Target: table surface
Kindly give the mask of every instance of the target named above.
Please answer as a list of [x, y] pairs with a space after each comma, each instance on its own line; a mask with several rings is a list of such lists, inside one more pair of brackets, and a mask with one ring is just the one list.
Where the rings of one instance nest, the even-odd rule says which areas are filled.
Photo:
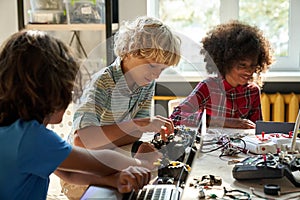
[[[199, 189], [190, 186], [190, 183], [193, 183], [195, 178], [198, 179], [205, 175], [212, 175], [221, 177], [222, 181], [222, 186], [214, 186], [210, 189], [203, 189], [206, 196], [206, 200], [212, 193], [216, 195], [220, 198], [224, 199], [223, 196], [224, 192], [223, 187], [226, 187], [226, 189], [237, 189], [246, 192], [251, 195], [251, 199], [300, 199], [300, 187], [296, 187], [285, 177], [277, 179], [246, 180], [235, 180], [232, 175], [232, 170], [234, 166], [231, 161], [234, 160], [242, 160], [249, 156], [253, 156], [253, 154], [246, 154], [242, 153], [235, 156], [227, 156], [219, 157], [221, 151], [219, 150], [208, 153], [199, 152], [195, 159], [192, 167], [192, 171], [188, 179], [182, 198], [184, 200], [189, 200], [198, 199]], [[279, 196], [265, 195], [263, 191], [263, 187], [267, 184], [274, 184], [279, 185], [281, 189], [281, 193], [290, 193], [288, 194], [283, 194]], [[223, 130], [223, 133], [230, 134], [241, 132], [240, 130]], [[300, 172], [296, 171], [293, 175], [300, 178]], [[249, 131], [242, 131], [243, 134], [252, 134], [251, 130]], [[254, 193], [260, 196], [253, 195], [250, 189], [250, 187], [254, 188]], [[218, 136], [221, 133], [217, 131]], [[208, 137], [210, 135], [205, 135]], [[213, 133], [214, 131], [210, 131]]]
[[[218, 150], [208, 153], [198, 152], [195, 158], [192, 166], [192, 170], [189, 176], [181, 200], [198, 200], [199, 189], [190, 186], [190, 182], [194, 182], [194, 178], [200, 178], [205, 175], [212, 175], [216, 176], [221, 177], [222, 181], [222, 185], [214, 186], [209, 189], [203, 189], [206, 196], [205, 200], [206, 199], [213, 199], [208, 197], [213, 194], [217, 195], [218, 199], [227, 199], [223, 197], [224, 191], [224, 186], [227, 189], [236, 189], [249, 193], [252, 199], [295, 199], [300, 199], [300, 187], [296, 187], [285, 177], [277, 179], [246, 180], [240, 181], [235, 180], [232, 175], [232, 170], [234, 166], [230, 161], [235, 160], [242, 160], [249, 156], [254, 156], [251, 154], [245, 154], [241, 153], [236, 156], [227, 156], [219, 157], [222, 151]], [[221, 130], [207, 130], [208, 134], [204, 135], [203, 138], [204, 141], [212, 137], [218, 136], [221, 134], [244, 134], [246, 135], [254, 133], [254, 130], [223, 129]], [[287, 194], [282, 194], [281, 196], [277, 196], [265, 195], [263, 191], [263, 186], [267, 184], [275, 184], [281, 186], [281, 193], [289, 193]], [[102, 199], [104, 194], [104, 193], [108, 194], [111, 198], [111, 190], [103, 188], [98, 190], [100, 191]], [[296, 171], [294, 175], [300, 179], [300, 172]], [[250, 187], [254, 188], [254, 193], [260, 196], [255, 195], [251, 192]], [[149, 139], [149, 135], [145, 134], [145, 138]], [[120, 199], [120, 195], [113, 194], [119, 197], [115, 199]], [[205, 146], [201, 147], [205, 149]], [[105, 192], [107, 190], [110, 192]]]

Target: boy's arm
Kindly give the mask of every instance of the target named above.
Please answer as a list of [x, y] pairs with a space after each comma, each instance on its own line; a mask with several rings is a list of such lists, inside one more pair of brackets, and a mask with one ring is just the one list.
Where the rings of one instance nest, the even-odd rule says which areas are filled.
[[92, 174], [81, 173], [75, 172], [70, 172], [62, 170], [56, 170], [54, 173], [59, 177], [67, 182], [79, 185], [90, 185], [107, 186], [117, 188], [119, 192], [124, 193], [129, 192], [133, 189], [143, 188], [141, 187], [146, 184], [150, 181], [151, 176], [150, 171], [145, 168], [139, 167], [128, 167], [128, 168], [117, 173], [111, 175], [105, 176], [100, 176]]
[[90, 150], [83, 148], [74, 146], [71, 152], [67, 158], [61, 163], [58, 169], [66, 171], [79, 172], [90, 173], [95, 174], [100, 176], [104, 176], [112, 174], [125, 169], [130, 166], [140, 166], [145, 167], [149, 169], [153, 169], [154, 167], [153, 163], [159, 159], [162, 155], [157, 151], [151, 152], [151, 157], [142, 155], [138, 158], [142, 158], [140, 159], [132, 158], [119, 153], [112, 150]]
[[[78, 185], [89, 185], [93, 184], [96, 185], [111, 186], [112, 187], [116, 185], [115, 182], [116, 182], [115, 177], [114, 175], [102, 176], [90, 174], [79, 172], [71, 172], [58, 169], [53, 173], [56, 175], [60, 178], [69, 183], [75, 184]], [[108, 177], [110, 178], [105, 178]]]
[[90, 149], [110, 149], [121, 146], [127, 145], [135, 142], [141, 137], [143, 133], [148, 132], [152, 132], [157, 133], [162, 131], [162, 126], [165, 126], [167, 131], [166, 134], [170, 134], [174, 132], [174, 127], [173, 123], [170, 119], [160, 116], [156, 116], [151, 118], [134, 119], [116, 124], [101, 126], [90, 126], [76, 131], [74, 139], [74, 145]]
[[116, 147], [127, 145], [135, 142], [142, 136], [143, 132], [139, 130], [137, 124], [133, 123], [133, 121], [120, 122], [122, 123], [100, 126], [90, 126], [77, 130], [74, 134], [74, 145], [90, 149], [112, 149]]

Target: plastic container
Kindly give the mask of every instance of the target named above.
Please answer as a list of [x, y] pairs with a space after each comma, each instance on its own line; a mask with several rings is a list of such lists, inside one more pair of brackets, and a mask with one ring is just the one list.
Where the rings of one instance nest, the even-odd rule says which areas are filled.
[[31, 9], [32, 11], [41, 10], [64, 10], [64, 4], [63, 0], [30, 0]]
[[62, 10], [30, 10], [28, 11], [29, 15], [29, 23], [36, 24], [36, 23], [41, 24], [61, 24], [66, 23], [66, 16], [64, 11]]
[[65, 0], [64, 2], [66, 7], [67, 19], [68, 23], [72, 24], [85, 23], [105, 23], [105, 5], [104, 0]]

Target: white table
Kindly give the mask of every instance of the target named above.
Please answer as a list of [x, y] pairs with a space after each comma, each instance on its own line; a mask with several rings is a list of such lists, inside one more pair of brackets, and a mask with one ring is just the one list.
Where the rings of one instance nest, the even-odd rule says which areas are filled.
[[[240, 154], [235, 157], [231, 157], [227, 156], [219, 158], [220, 152], [222, 151], [218, 150], [210, 153], [200, 153], [195, 159], [193, 164], [192, 171], [187, 181], [187, 182], [182, 199], [185, 200], [198, 200], [198, 196], [199, 190], [189, 186], [190, 182], [194, 182], [194, 178], [200, 178], [204, 175], [213, 175], [218, 176], [222, 178], [222, 186], [215, 186], [210, 189], [204, 190], [205, 194], [209, 196], [209, 195], [214, 194], [221, 198], [224, 192], [223, 188], [224, 186], [229, 189], [238, 189], [246, 192], [251, 194], [251, 199], [263, 199], [256, 196], [251, 193], [250, 187], [254, 188], [254, 192], [261, 196], [271, 199], [285, 199], [299, 195], [299, 196], [292, 199], [300, 199], [300, 187], [296, 187], [285, 177], [277, 179], [248, 180], [238, 181], [234, 179], [232, 175], [232, 170], [235, 164], [228, 164], [228, 161], [237, 160], [242, 160], [246, 157], [251, 155]], [[263, 191], [263, 186], [267, 184], [275, 184], [281, 186], [281, 193], [285, 193], [295, 191], [299, 191], [296, 193], [287, 194], [279, 196], [265, 195]], [[300, 178], [300, 173], [295, 171], [295, 176]]]

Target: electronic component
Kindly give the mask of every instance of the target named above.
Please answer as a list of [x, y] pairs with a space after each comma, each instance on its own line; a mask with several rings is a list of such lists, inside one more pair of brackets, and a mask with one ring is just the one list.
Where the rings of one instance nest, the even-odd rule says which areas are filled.
[[[257, 154], [265, 154], [270, 153], [275, 154], [281, 151], [286, 151], [291, 152], [292, 133], [287, 134], [279, 133], [272, 133], [270, 134], [252, 135], [246, 136], [242, 139], [245, 141], [246, 145], [246, 149], [247, 149], [251, 152]], [[300, 139], [296, 137], [295, 144], [295, 150], [300, 150]]]
[[280, 153], [278, 156], [273, 154], [261, 155], [249, 157], [245, 159], [241, 162], [235, 165], [232, 171], [233, 177], [238, 180], [253, 179], [278, 178], [281, 178], [285, 176], [297, 187], [300, 187], [300, 182], [294, 176], [292, 172], [296, 171], [300, 169], [300, 158], [292, 154], [288, 154]]
[[[156, 149], [158, 149], [163, 155], [162, 159], [154, 164], [158, 167], [158, 180], [155, 182], [165, 184], [170, 182], [171, 180], [180, 181], [185, 181], [188, 175], [191, 170], [191, 165], [195, 155], [196, 155], [197, 149], [194, 145], [196, 139], [197, 130], [192, 129], [184, 126], [177, 126], [174, 130], [174, 134], [169, 135], [164, 141], [158, 132], [156, 133], [150, 143], [152, 143]], [[138, 141], [133, 144], [131, 152], [133, 157], [139, 147], [143, 143], [142, 141]]]

